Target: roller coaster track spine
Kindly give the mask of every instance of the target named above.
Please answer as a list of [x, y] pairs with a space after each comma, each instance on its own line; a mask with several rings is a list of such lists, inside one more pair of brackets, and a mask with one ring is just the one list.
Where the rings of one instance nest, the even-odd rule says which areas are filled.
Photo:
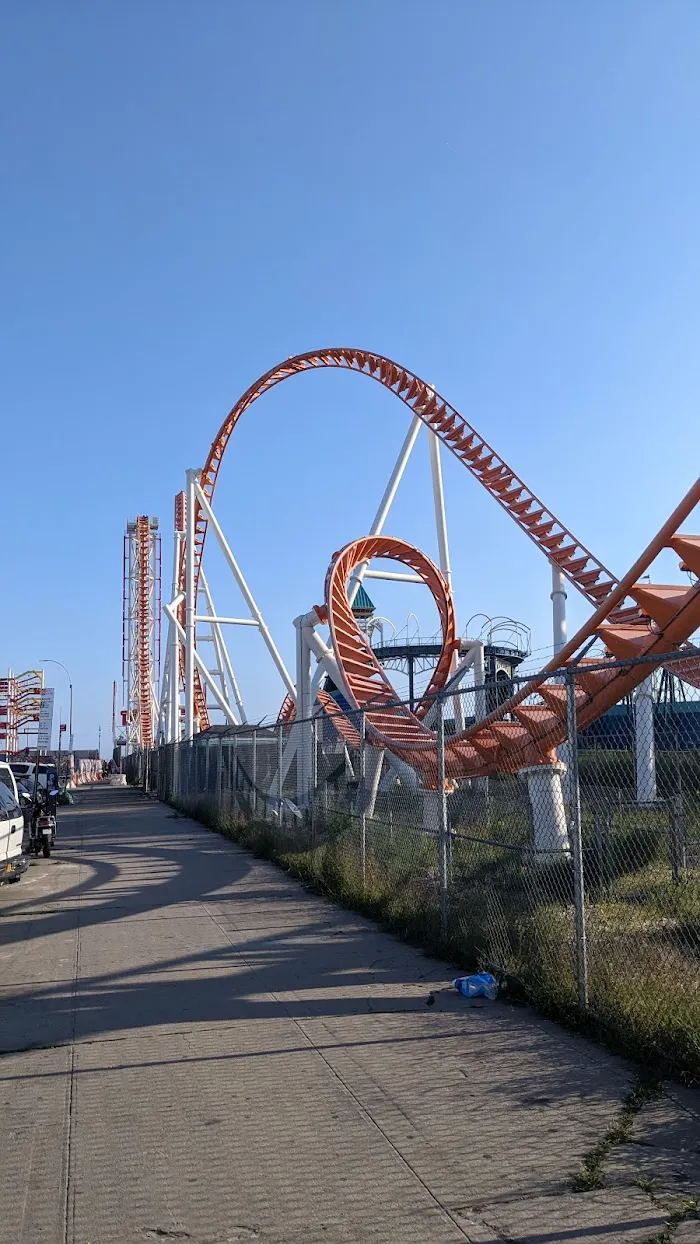
[[[450, 765], [453, 773], [488, 773], [514, 764], [541, 763], [566, 735], [562, 686], [546, 684], [553, 668], [572, 658], [586, 639], [598, 633], [615, 657], [675, 651], [700, 622], [700, 587], [650, 586], [636, 582], [663, 546], [674, 548], [694, 574], [700, 574], [700, 538], [677, 535], [678, 528], [700, 499], [699, 480], [637, 563], [621, 582], [570, 532], [463, 416], [425, 381], [397, 363], [373, 352], [337, 347], [297, 355], [271, 369], [250, 386], [229, 413], [211, 447], [201, 477], [201, 488], [211, 504], [226, 446], [239, 418], [258, 398], [284, 380], [305, 371], [333, 367], [367, 376], [392, 392], [426, 424], [594, 608], [593, 617], [537, 679], [489, 718], [450, 741]], [[390, 746], [400, 756], [435, 750], [434, 735], [420, 724], [420, 714], [411, 714], [419, 731], [386, 702], [373, 726], [378, 745]], [[582, 662], [576, 675], [583, 725], [626, 693], [635, 680], [611, 670], [587, 674]], [[361, 679], [365, 675], [374, 686], [378, 674], [367, 674], [365, 648], [346, 618], [336, 624], [340, 649], [354, 646]], [[207, 531], [207, 520], [197, 503], [194, 526], [195, 578], [198, 582]], [[195, 670], [195, 697], [201, 729], [208, 725], [208, 709], [199, 674]], [[341, 603], [338, 593], [326, 603], [332, 628]], [[401, 557], [423, 559], [423, 555], [404, 545]], [[522, 703], [538, 689], [541, 703], [529, 706]], [[366, 707], [366, 696], [352, 694], [357, 707]], [[422, 571], [432, 576], [425, 558]], [[332, 564], [327, 583], [334, 582]], [[293, 715], [287, 706], [285, 720]]]

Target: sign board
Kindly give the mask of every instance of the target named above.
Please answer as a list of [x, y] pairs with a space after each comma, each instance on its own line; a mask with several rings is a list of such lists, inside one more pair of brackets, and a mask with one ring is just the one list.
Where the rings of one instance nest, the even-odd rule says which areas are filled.
[[67, 727], [65, 723], [61, 723], [59, 729], [60, 729], [60, 733], [62, 733], [66, 731]]
[[54, 688], [44, 688], [41, 693], [41, 697], [37, 741], [37, 747], [41, 750], [49, 750], [51, 745], [52, 724], [54, 700]]

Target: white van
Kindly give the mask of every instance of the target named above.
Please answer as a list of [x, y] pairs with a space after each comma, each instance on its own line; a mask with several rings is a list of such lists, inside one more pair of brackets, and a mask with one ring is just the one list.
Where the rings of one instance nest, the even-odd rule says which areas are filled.
[[18, 793], [17, 778], [9, 763], [5, 762], [0, 762], [0, 781], [10, 792], [14, 796], [16, 803], [20, 802]]
[[28, 865], [28, 860], [23, 851], [24, 817], [16, 796], [2, 780], [0, 784], [0, 881], [18, 881]]

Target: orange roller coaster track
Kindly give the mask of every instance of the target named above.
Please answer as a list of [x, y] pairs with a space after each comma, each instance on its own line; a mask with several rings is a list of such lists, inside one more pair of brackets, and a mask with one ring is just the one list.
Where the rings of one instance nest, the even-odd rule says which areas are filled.
[[[563, 687], [547, 682], [551, 670], [575, 655], [583, 643], [597, 632], [613, 656], [667, 654], [677, 650], [700, 623], [700, 586], [650, 586], [637, 581], [664, 546], [673, 548], [692, 572], [700, 575], [700, 537], [678, 536], [678, 529], [700, 499], [700, 479], [623, 581], [619, 580], [568, 530], [460, 413], [419, 376], [380, 354], [348, 348], [330, 348], [294, 356], [265, 373], [247, 389], [228, 415], [213, 442], [201, 476], [201, 488], [211, 504], [225, 448], [240, 417], [262, 394], [300, 372], [332, 367], [364, 375], [390, 390], [419, 417], [594, 607], [593, 618], [528, 688], [505, 704], [492, 717], [449, 741], [448, 771], [454, 775], [488, 773], [545, 759], [566, 735]], [[350, 626], [340, 586], [346, 568], [367, 541], [358, 541], [336, 557], [326, 578], [331, 597], [325, 602], [340, 664], [354, 643], [356, 660], [371, 684], [387, 686], [385, 678], [365, 668], [367, 655]], [[581, 662], [576, 674], [582, 724], [586, 724], [644, 679], [644, 666], [638, 667], [639, 676], [612, 670], [587, 674]], [[420, 713], [413, 714], [415, 725], [408, 726], [405, 714], [384, 704], [373, 727], [378, 745], [389, 746], [416, 766], [421, 753], [435, 752], [434, 735], [420, 724]], [[419, 551], [399, 542], [393, 554], [415, 569], [450, 613], [449, 591], [443, 600], [439, 572]], [[208, 520], [198, 503], [195, 510], [195, 580], [198, 584]], [[210, 723], [199, 673], [195, 670], [195, 700], [201, 729]], [[446, 677], [452, 653], [438, 664], [433, 680]], [[698, 677], [697, 662], [692, 660], [683, 676], [693, 681]], [[539, 685], [538, 703], [524, 704]], [[366, 704], [361, 695], [354, 695], [358, 707]], [[426, 754], [424, 768], [435, 765]]]
[[[436, 785], [437, 736], [422, 722], [437, 692], [445, 686], [456, 641], [450, 588], [432, 562], [412, 546], [393, 538], [369, 537], [351, 543], [334, 556], [326, 577], [325, 606], [316, 612], [330, 627], [334, 651], [345, 681], [344, 691], [352, 708], [365, 710], [370, 744], [388, 749], [419, 771], [426, 787]], [[675, 550], [700, 575], [700, 538], [675, 535], [679, 524], [700, 497], [700, 480], [622, 582], [556, 658], [492, 715], [446, 740], [445, 765], [447, 777], [478, 777], [553, 761], [556, 748], [567, 739], [567, 689], [552, 677], [594, 634], [600, 637], [614, 658], [665, 656], [676, 651], [700, 623], [700, 581], [691, 587], [641, 584], [636, 581], [664, 546]], [[373, 557], [396, 559], [413, 569], [431, 589], [441, 619], [442, 650], [429, 685], [415, 712], [400, 704], [349, 604], [346, 585], [356, 567]], [[579, 727], [584, 728], [648, 677], [649, 666], [642, 663], [627, 667], [584, 659], [572, 665]], [[641, 615], [635, 623], [609, 621], [626, 592], [638, 600]]]

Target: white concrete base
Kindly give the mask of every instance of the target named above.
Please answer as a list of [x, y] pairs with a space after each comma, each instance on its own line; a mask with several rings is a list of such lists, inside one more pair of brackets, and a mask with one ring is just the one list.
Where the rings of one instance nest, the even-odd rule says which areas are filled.
[[519, 771], [519, 775], [527, 781], [528, 791], [532, 812], [534, 853], [539, 862], [544, 863], [556, 857], [553, 853], [569, 851], [569, 840], [562, 781], [563, 776], [566, 772], [566, 765], [560, 762], [530, 766]]
[[650, 676], [637, 689], [634, 700], [636, 783], [636, 802], [644, 804], [654, 803], [657, 799], [654, 723], [654, 703], [653, 680]]

